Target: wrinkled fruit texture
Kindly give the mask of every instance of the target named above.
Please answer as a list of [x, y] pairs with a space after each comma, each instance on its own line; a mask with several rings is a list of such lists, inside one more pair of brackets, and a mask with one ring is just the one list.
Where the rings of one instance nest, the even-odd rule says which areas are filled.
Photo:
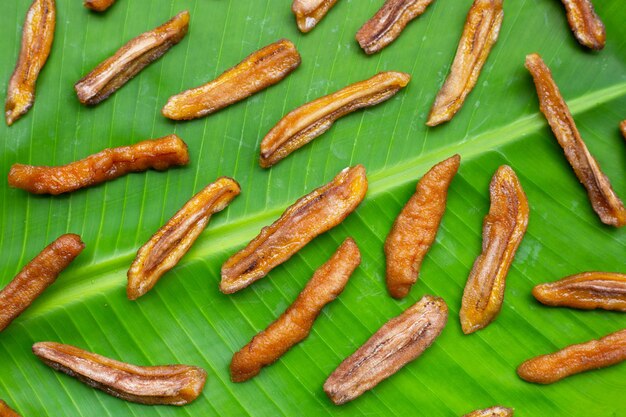
[[511, 417], [514, 415], [514, 411], [512, 409], [500, 406], [496, 406], [487, 409], [479, 410], [473, 412], [465, 415], [462, 417]]
[[297, 26], [301, 32], [306, 33], [313, 29], [335, 4], [338, 0], [294, 0], [292, 4], [292, 10], [296, 17]]
[[604, 48], [606, 40], [606, 32], [604, 24], [596, 13], [590, 0], [561, 0], [566, 9], [568, 22], [575, 36], [580, 44], [594, 50], [600, 50]]

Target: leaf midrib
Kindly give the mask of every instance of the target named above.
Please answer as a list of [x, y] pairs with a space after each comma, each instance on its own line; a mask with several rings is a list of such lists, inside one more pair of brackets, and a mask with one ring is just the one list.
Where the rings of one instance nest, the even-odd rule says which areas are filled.
[[[366, 198], [370, 199], [414, 181], [436, 163], [456, 153], [460, 154], [464, 161], [470, 160], [487, 152], [518, 141], [542, 129], [547, 123], [541, 113], [537, 112], [521, 118], [511, 123], [471, 137], [465, 137], [461, 142], [447, 145], [389, 167], [384, 168], [368, 175], [369, 188]], [[83, 302], [90, 297], [117, 289], [126, 284], [126, 271], [136, 255], [136, 248], [90, 264], [70, 270], [61, 276], [62, 282], [55, 284], [56, 290], [44, 297], [22, 315], [21, 320], [30, 320], [62, 307], [66, 307], [76, 302]], [[287, 207], [288, 203], [273, 209], [255, 213], [213, 228], [209, 227], [196, 242], [188, 254], [182, 259], [177, 267], [200, 260], [206, 259], [220, 252], [241, 246], [255, 236], [261, 228], [277, 218]], [[626, 95], [626, 81], [567, 101], [572, 115], [582, 114], [598, 106], [612, 101]]]

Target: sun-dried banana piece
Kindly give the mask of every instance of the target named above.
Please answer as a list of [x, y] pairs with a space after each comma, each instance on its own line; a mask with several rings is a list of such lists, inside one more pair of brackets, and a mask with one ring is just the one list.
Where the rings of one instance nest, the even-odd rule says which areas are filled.
[[473, 412], [465, 415], [462, 417], [512, 417], [514, 414], [514, 410], [512, 409], [500, 406], [495, 406], [487, 409], [479, 410]]
[[89, 9], [97, 12], [101, 12], [105, 11], [114, 4], [116, 0], [84, 0], [84, 6]]
[[562, 0], [567, 12], [567, 18], [572, 31], [580, 44], [594, 50], [600, 50], [604, 48], [606, 40], [606, 32], [604, 24], [595, 11], [591, 0]]
[[306, 33], [313, 29], [335, 4], [338, 0], [294, 0], [292, 4], [292, 10], [296, 17], [297, 26], [301, 32]]
[[0, 417], [21, 417], [21, 416], [7, 405], [4, 401], [0, 400]]

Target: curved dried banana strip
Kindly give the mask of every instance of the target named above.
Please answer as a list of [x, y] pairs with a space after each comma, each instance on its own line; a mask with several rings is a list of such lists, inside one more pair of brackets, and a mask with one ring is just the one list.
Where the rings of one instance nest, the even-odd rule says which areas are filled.
[[192, 198], [143, 246], [139, 250], [135, 259], [128, 272], [127, 295], [129, 299], [134, 300], [145, 294], [156, 284], [163, 274], [173, 268], [189, 249], [207, 225], [212, 215], [224, 209], [240, 192], [240, 185], [234, 180], [227, 177], [222, 177], [210, 184]]
[[296, 17], [297, 26], [301, 32], [306, 33], [312, 30], [335, 4], [338, 0], [294, 0], [292, 4], [292, 10]]
[[262, 278], [274, 268], [287, 260], [317, 236], [340, 224], [362, 202], [367, 190], [367, 179], [362, 164], [343, 170], [329, 183], [300, 198], [291, 206], [271, 225], [262, 229], [259, 235], [250, 242], [246, 247], [229, 258], [222, 266], [220, 290], [227, 294], [236, 292]]
[[264, 138], [261, 143], [260, 162], [261, 167], [266, 168], [270, 167], [286, 157], [291, 153], [308, 143], [328, 130], [336, 120], [343, 116], [361, 108], [373, 106], [387, 100], [408, 84], [411, 75], [398, 72], [382, 72], [369, 79], [348, 86], [332, 94], [320, 98], [306, 104], [292, 111], [282, 118], [277, 124]]
[[2, 400], [0, 400], [0, 417], [21, 417], [19, 414], [12, 409]]
[[84, 0], [84, 6], [89, 9], [97, 12], [101, 12], [105, 11], [114, 4], [116, 0]]
[[496, 406], [487, 409], [474, 411], [474, 412], [465, 415], [462, 417], [512, 417], [514, 414], [514, 410], [512, 409], [500, 406]]
[[34, 0], [27, 13], [23, 28], [20, 53], [16, 66], [8, 84], [5, 108], [5, 116], [7, 125], [11, 125], [28, 111], [34, 105], [36, 82], [40, 72], [46, 62], [50, 52], [54, 36], [56, 21], [56, 5], [54, 0]]
[[596, 13], [590, 0], [562, 0], [567, 12], [567, 18], [572, 31], [580, 44], [594, 50], [600, 50], [604, 48], [606, 40], [606, 31], [603, 22]]
[[578, 130], [569, 109], [552, 77], [551, 72], [537, 53], [526, 56], [526, 67], [532, 75], [536, 87], [541, 109], [551, 127], [556, 138], [563, 149], [570, 164], [573, 168], [578, 178], [587, 190], [591, 204], [603, 223], [617, 227], [626, 226], [626, 208], [614, 191], [609, 180], [601, 170], [595, 158], [591, 155]]
[[496, 318], [500, 311], [503, 302], [506, 279], [511, 263], [527, 229], [529, 214], [529, 208], [527, 198], [513, 169], [505, 165], [499, 168], [492, 179], [490, 186], [491, 207], [483, 222], [483, 238], [482, 253], [476, 260], [465, 287], [460, 314], [462, 329], [465, 334], [470, 334], [487, 326]]

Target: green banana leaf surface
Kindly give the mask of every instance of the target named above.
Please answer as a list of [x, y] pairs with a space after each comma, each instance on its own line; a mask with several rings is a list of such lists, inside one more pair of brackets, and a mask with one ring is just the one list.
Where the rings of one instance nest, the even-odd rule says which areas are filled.
[[[0, 334], [0, 397], [24, 416], [361, 416], [455, 416], [497, 404], [515, 407], [517, 416], [625, 416], [626, 364], [578, 375], [545, 387], [520, 380], [514, 371], [523, 360], [625, 328], [624, 313], [545, 307], [534, 300], [530, 291], [535, 284], [590, 270], [625, 272], [626, 231], [602, 225], [541, 113], [533, 81], [523, 66], [525, 55], [538, 51], [549, 65], [582, 134], [618, 194], [626, 198], [626, 146], [617, 126], [626, 116], [626, 11], [622, 0], [596, 0], [595, 5], [607, 28], [607, 47], [596, 53], [579, 46], [570, 30], [559, 0], [506, 0], [503, 28], [473, 92], [453, 121], [437, 128], [425, 127], [426, 116], [452, 62], [471, 0], [437, 0], [393, 43], [377, 55], [365, 56], [353, 36], [382, 4], [383, 0], [340, 0], [311, 33], [300, 34], [288, 0], [192, 0], [158, 1], [120, 0], [103, 15], [87, 11], [80, 0], [57, 0], [57, 25], [51, 55], [38, 80], [36, 102], [31, 111], [11, 127], [0, 124], [0, 172], [5, 176], [13, 162], [60, 166], [101, 150], [175, 133], [188, 143], [191, 161], [187, 167], [131, 174], [104, 184], [57, 197], [32, 195], [0, 182], [0, 285], [5, 286], [42, 248], [63, 233], [80, 233], [87, 248], [33, 305]], [[301, 196], [332, 179], [342, 168], [359, 163], [367, 168], [370, 189], [362, 205], [339, 226], [316, 239], [265, 278], [232, 296], [218, 290], [221, 264]], [[510, 270], [502, 313], [491, 326], [467, 337], [461, 333], [458, 314], [466, 278], [481, 248], [482, 221], [489, 208], [488, 184], [494, 172], [502, 163], [514, 167], [527, 194], [531, 208], [529, 227]], [[31, 352], [33, 342], [58, 341], [137, 365], [184, 363], [206, 368], [209, 377], [201, 397], [186, 407], [138, 405], [110, 397], [42, 364]], [[389, 319], [398, 315], [427, 293], [444, 297], [450, 309], [448, 325], [432, 346], [419, 358], [353, 402], [339, 407], [330, 402], [321, 388], [328, 375]], [[356, 239], [364, 260], [339, 298], [322, 311], [309, 337], [247, 383], [230, 383], [228, 368], [232, 355], [289, 307], [314, 272], [348, 235]], [[456, 153], [463, 157], [460, 169], [450, 188], [447, 210], [435, 242], [422, 267], [419, 281], [403, 301], [392, 300], [385, 287], [383, 243], [396, 216], [414, 191], [417, 181], [432, 165]], [[259, 142], [283, 115], [300, 105], [386, 69], [411, 73], [410, 85], [387, 102], [342, 118], [329, 131], [267, 171], [258, 166]], [[241, 184], [242, 192], [225, 211], [215, 215], [188, 254], [147, 294], [135, 302], [125, 298], [126, 273], [137, 251], [193, 194], [220, 176], [231, 176]], [[281, 38], [293, 40], [302, 56], [302, 65], [281, 83], [208, 117], [186, 122], [170, 122], [159, 113], [169, 96], [211, 80], [254, 51]], [[78, 102], [72, 85], [131, 38], [153, 28], [185, 8], [191, 12], [190, 32], [183, 40], [100, 105], [85, 108]], [[0, 78], [3, 97], [19, 51], [22, 25], [30, 0], [6, 0], [0, 15]]]

